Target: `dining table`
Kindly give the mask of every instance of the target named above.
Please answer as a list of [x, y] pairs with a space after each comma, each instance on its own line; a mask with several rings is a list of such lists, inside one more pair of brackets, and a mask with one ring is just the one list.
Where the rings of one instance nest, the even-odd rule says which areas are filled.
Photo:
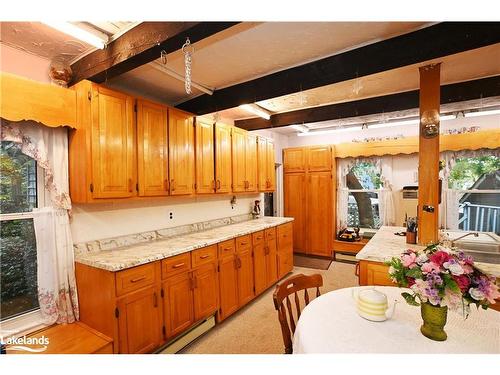
[[[303, 310], [297, 323], [293, 338], [293, 354], [322, 353], [381, 353], [408, 354], [421, 353], [434, 354], [457, 353], [478, 354], [500, 354], [500, 311], [477, 309], [475, 305], [470, 305], [470, 313], [466, 318], [460, 313], [449, 309], [445, 329], [447, 336], [446, 341], [434, 341], [422, 335], [420, 329], [422, 322], [420, 307], [408, 305], [400, 293], [410, 290], [396, 287], [378, 286], [374, 287], [358, 287], [338, 289], [324, 294], [311, 301]], [[370, 321], [358, 315], [354, 295], [364, 288], [372, 288], [387, 295], [389, 304], [396, 302], [395, 311], [391, 318], [381, 322]]]

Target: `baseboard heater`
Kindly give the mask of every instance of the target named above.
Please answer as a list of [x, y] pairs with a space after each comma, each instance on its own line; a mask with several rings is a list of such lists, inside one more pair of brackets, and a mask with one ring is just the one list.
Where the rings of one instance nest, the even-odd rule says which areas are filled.
[[157, 354], [174, 354], [178, 352], [199, 337], [208, 331], [215, 326], [215, 318], [216, 317], [212, 316], [201, 322], [182, 335], [176, 338], [172, 341], [168, 343], [155, 352]]

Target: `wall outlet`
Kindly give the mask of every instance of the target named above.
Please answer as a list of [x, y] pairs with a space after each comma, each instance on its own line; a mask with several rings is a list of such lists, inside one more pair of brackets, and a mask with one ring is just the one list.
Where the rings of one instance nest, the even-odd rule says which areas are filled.
[[173, 212], [169, 212], [169, 218], [172, 219], [173, 219]]

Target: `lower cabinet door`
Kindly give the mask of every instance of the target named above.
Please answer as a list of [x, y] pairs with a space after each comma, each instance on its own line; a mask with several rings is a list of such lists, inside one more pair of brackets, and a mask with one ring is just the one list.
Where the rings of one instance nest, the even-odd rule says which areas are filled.
[[275, 283], [278, 279], [278, 275], [277, 252], [277, 243], [275, 238], [271, 239], [267, 239], [265, 243], [267, 255], [266, 253], [266, 267], [267, 287], [268, 287]]
[[238, 280], [236, 264], [236, 259], [234, 255], [230, 255], [224, 257], [219, 260], [219, 279], [220, 301], [220, 320], [224, 319], [236, 311], [237, 311], [239, 306], [238, 301]]
[[240, 307], [244, 305], [250, 301], [255, 297], [254, 280], [254, 271], [252, 255], [252, 249], [248, 247], [248, 249], [237, 252], [238, 266], [238, 301]]
[[292, 252], [285, 250], [280, 249], [278, 252], [278, 277], [281, 278], [290, 272], [293, 268], [293, 252]]
[[159, 302], [160, 301], [159, 294], [156, 288], [152, 287], [140, 291], [129, 294], [117, 301], [119, 333], [119, 352], [129, 354], [147, 353], [152, 351], [160, 345], [162, 329]]
[[194, 317], [195, 321], [203, 319], [215, 313], [218, 309], [218, 287], [217, 268], [215, 263], [209, 263], [211, 264], [204, 265], [193, 271], [194, 285]]
[[266, 289], [268, 285], [267, 274], [267, 268], [266, 261], [267, 257], [266, 254], [266, 249], [267, 249], [263, 241], [261, 243], [253, 246], [254, 272], [255, 294], [259, 294]]
[[163, 284], [163, 288], [165, 293], [164, 300], [164, 309], [166, 330], [167, 338], [169, 339], [181, 333], [191, 326], [194, 322], [193, 291], [193, 281], [190, 272], [184, 272], [184, 273], [168, 278]]

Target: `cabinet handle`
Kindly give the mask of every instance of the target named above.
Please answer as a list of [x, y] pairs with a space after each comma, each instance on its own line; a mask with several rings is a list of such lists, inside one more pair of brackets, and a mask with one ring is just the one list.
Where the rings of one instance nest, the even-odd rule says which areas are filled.
[[200, 256], [200, 259], [206, 259], [211, 256], [209, 254], [205, 254], [205, 255]]
[[133, 192], [133, 182], [131, 178], [130, 177], [128, 181], [129, 187], [129, 192]]
[[268, 246], [265, 246], [264, 249], [265, 251], [265, 255], [268, 255], [269, 254], [269, 250], [270, 250]]
[[171, 191], [174, 191], [175, 190], [175, 186], [174, 179], [172, 179], [170, 183]]
[[193, 289], [196, 289], [198, 286], [197, 277], [193, 277]]
[[249, 243], [245, 242], [240, 242], [240, 245], [243, 246], [247, 245]]
[[216, 182], [214, 179], [212, 182], [212, 189], [216, 190]]
[[229, 251], [233, 249], [231, 248], [226, 248], [228, 247], [224, 248], [223, 247], [223, 251]]
[[191, 275], [189, 280], [190, 286], [190, 290], [194, 290], [194, 280], [192, 276]]
[[164, 189], [165, 191], [169, 191], [169, 181], [170, 180], [166, 179], [164, 181]]
[[176, 269], [181, 267], [185, 265], [184, 261], [183, 263], [180, 263], [173, 266], [172, 268]]
[[135, 283], [145, 279], [146, 277], [147, 276], [143, 276], [133, 279], [130, 280], [131, 283]]
[[359, 261], [356, 265], [355, 270], [355, 276], [358, 276], [359, 278]]
[[221, 186], [221, 184], [220, 180], [217, 180], [217, 185], [216, 190], [220, 190]]
[[157, 294], [155, 291], [153, 295], [154, 306], [155, 308], [158, 307], [158, 301]]

